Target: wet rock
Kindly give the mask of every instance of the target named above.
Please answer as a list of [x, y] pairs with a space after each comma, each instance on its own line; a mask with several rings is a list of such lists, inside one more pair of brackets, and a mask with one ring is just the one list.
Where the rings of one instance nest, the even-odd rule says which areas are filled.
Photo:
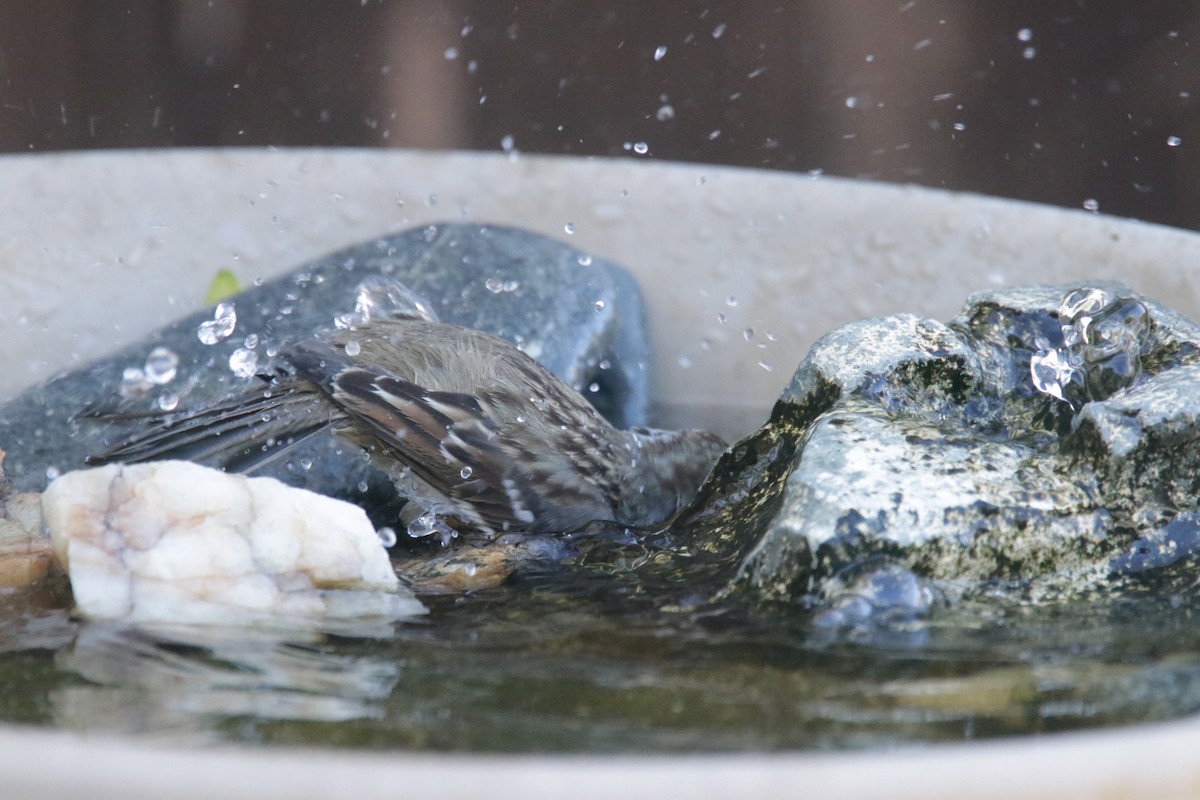
[[42, 496], [43, 515], [58, 559], [70, 578], [77, 613], [85, 618], [161, 624], [304, 625], [328, 619], [401, 618], [425, 612], [422, 604], [400, 585], [373, 526], [357, 506], [284, 485], [271, 478], [247, 478], [184, 462], [165, 461], [138, 465], [116, 465], [67, 473], [55, 480]]
[[[581, 392], [620, 428], [646, 423], [648, 346], [640, 296], [631, 278], [619, 267], [541, 236], [516, 229], [462, 224], [440, 224], [374, 240], [321, 258], [275, 280], [250, 288], [212, 308], [198, 312], [99, 363], [61, 375], [0, 406], [0, 441], [9, 453], [8, 474], [18, 489], [39, 492], [55, 474], [83, 466], [85, 456], [98, 453], [146, 424], [147, 416], [208, 406], [260, 382], [255, 373], [270, 373], [272, 356], [283, 343], [334, 327], [336, 318], [353, 313], [363, 283], [384, 279], [401, 283], [423, 298], [442, 321], [479, 329], [511, 340]], [[394, 495], [391, 482], [358, 457], [358, 453], [326, 436], [304, 442], [257, 473], [347, 499], [361, 499], [366, 492]]]
[[879, 561], [935, 583], [950, 598], [1002, 589], [1032, 599], [1075, 596], [1130, 587], [1130, 577], [1175, 561], [1196, 550], [1194, 515], [1200, 504], [1200, 328], [1172, 311], [1115, 283], [1090, 286], [1033, 287], [974, 294], [958, 317], [946, 324], [906, 314], [839, 327], [818, 342], [798, 369], [763, 430], [734, 447], [675, 530], [734, 575], [731, 588], [761, 599], [792, 601], [822, 596], [835, 576]]
[[0, 591], [28, 588], [40, 583], [44, 578], [58, 572], [57, 565], [49, 537], [43, 529], [39, 494], [26, 492], [14, 492], [3, 472], [4, 452], [0, 450]]

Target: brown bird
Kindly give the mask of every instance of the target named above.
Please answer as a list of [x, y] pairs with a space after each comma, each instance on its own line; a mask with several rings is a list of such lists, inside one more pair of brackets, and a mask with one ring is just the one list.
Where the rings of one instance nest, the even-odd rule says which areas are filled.
[[285, 349], [280, 355], [288, 366], [267, 388], [163, 423], [92, 459], [91, 463], [203, 457], [306, 436], [324, 428], [368, 451], [405, 496], [412, 497], [425, 513], [458, 532], [493, 536], [504, 531], [563, 532], [576, 531], [595, 520], [648, 529], [667, 521], [692, 498], [726, 443], [704, 431], [619, 430], [606, 421], [580, 394], [510, 343], [473, 329], [421, 319], [392, 317], [375, 320]]

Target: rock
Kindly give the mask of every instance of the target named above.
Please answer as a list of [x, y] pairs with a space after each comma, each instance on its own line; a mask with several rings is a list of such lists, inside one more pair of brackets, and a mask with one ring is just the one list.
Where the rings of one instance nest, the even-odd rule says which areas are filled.
[[39, 494], [26, 492], [0, 497], [0, 590], [24, 588], [56, 572], [57, 564], [49, 537], [43, 532]]
[[[335, 318], [354, 311], [362, 284], [385, 279], [399, 282], [426, 299], [441, 320], [478, 329], [509, 339], [580, 391], [620, 428], [645, 424], [648, 405], [648, 346], [639, 291], [621, 268], [544, 237], [516, 229], [463, 224], [440, 224], [370, 241], [313, 261], [282, 277], [248, 289], [214, 308], [197, 312], [102, 361], [61, 375], [0, 406], [0, 440], [9, 451], [8, 474], [18, 489], [39, 492], [56, 473], [82, 467], [86, 456], [98, 453], [146, 424], [146, 417], [207, 406], [259, 383], [253, 372], [270, 372], [271, 356], [281, 344], [334, 326]], [[360, 501], [366, 491], [394, 498], [393, 484], [349, 448], [327, 436], [318, 436], [296, 447], [257, 473], [331, 495]]]
[[287, 486], [271, 478], [247, 478], [184, 462], [158, 462], [139, 465], [115, 465], [67, 473], [53, 481], [42, 497], [43, 514], [58, 558], [69, 576], [78, 614], [88, 618], [150, 623], [306, 624], [328, 618], [384, 617], [391, 619], [424, 613], [423, 605], [400, 586], [377, 534], [359, 507]]
[[[731, 449], [674, 532], [707, 555], [711, 569], [731, 575], [730, 590], [769, 600], [819, 602], [837, 575], [882, 563], [884, 585], [895, 568], [935, 584], [950, 599], [1002, 588], [1033, 600], [1122, 591], [1150, 572], [1196, 553], [1195, 514], [1200, 508], [1200, 328], [1174, 312], [1116, 285], [1033, 287], [975, 294], [948, 325], [906, 314], [839, 327], [814, 345], [761, 431]], [[1195, 578], [1176, 568], [1178, 590]]]
[[26, 492], [15, 493], [3, 473], [4, 452], [0, 449], [0, 591], [27, 588], [56, 572], [57, 562], [54, 556], [50, 539], [43, 529], [39, 494]]

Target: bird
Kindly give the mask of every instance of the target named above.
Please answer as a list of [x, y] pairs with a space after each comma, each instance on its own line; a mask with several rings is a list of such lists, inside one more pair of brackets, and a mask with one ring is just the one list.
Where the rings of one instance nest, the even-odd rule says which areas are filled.
[[504, 533], [569, 533], [598, 521], [646, 531], [669, 522], [693, 497], [727, 444], [719, 436], [702, 430], [618, 429], [603, 418], [581, 394], [509, 342], [481, 331], [416, 316], [381, 317], [291, 344], [279, 350], [279, 365], [267, 385], [209, 407], [164, 420], [87, 460], [91, 464], [183, 458], [195, 460], [301, 439], [324, 430], [364, 450], [416, 507], [405, 520], [412, 537], [437, 532], [493, 538]]

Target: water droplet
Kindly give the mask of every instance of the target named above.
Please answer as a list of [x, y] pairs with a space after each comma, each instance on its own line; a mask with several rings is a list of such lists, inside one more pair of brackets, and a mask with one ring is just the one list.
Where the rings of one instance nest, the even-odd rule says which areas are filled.
[[510, 154], [514, 149], [514, 137], [510, 134], [502, 137], [500, 144], [503, 151]]
[[244, 339], [244, 348], [253, 349], [257, 347], [260, 341], [259, 335], [252, 333]]
[[715, 39], [719, 39], [725, 32], [727, 28], [726, 23], [720, 23], [715, 26], [712, 32], [712, 37]]
[[719, 323], [723, 325], [727, 322], [727, 315], [723, 312], [719, 312], [717, 316]]
[[307, 472], [311, 470], [314, 462], [311, 458], [307, 457], [303, 457], [298, 462], [301, 469]]
[[657, 47], [654, 53], [654, 60], [659, 61], [666, 55], [667, 51], [667, 46], [663, 45]]
[[485, 280], [485, 288], [490, 292], [494, 294], [498, 294], [503, 291], [503, 284], [501, 280], [494, 277], [490, 277]]
[[1060, 400], [1064, 400], [1064, 387], [1070, 383], [1075, 374], [1075, 370], [1066, 359], [1061, 351], [1054, 349], [1036, 352], [1031, 358], [1030, 366], [1031, 378], [1035, 388], [1040, 392], [1054, 397]]
[[753, 340], [755, 336], [755, 330], [751, 327], [746, 327], [743, 332], [743, 337], [745, 341], [749, 342]]
[[1039, 350], [1031, 359], [1030, 375], [1037, 390], [1077, 407], [1090, 400], [1100, 400], [1134, 383], [1142, 373], [1141, 354], [1151, 327], [1149, 314], [1144, 304], [1135, 298], [1116, 296], [1105, 290], [1093, 287], [1082, 287], [1065, 294], [1057, 313], [1061, 328], [1063, 347]]
[[675, 117], [675, 109], [669, 104], [665, 104], [660, 106], [656, 113], [656, 119], [661, 122], [669, 121]]
[[337, 315], [333, 321], [338, 329], [354, 329], [362, 326], [373, 320], [390, 317], [415, 318], [436, 322], [437, 315], [424, 297], [420, 296], [396, 279], [378, 275], [367, 278], [356, 286], [355, 308], [353, 312]]
[[162, 385], [170, 382], [176, 377], [179, 360], [178, 355], [171, 350], [160, 346], [153, 349], [148, 355], [143, 368], [143, 374], [148, 382], [155, 385]]
[[345, 343], [344, 350], [347, 356], [354, 357], [358, 356], [361, 352], [361, 343], [357, 340], [350, 340]]
[[1036, 55], [1036, 49], [1031, 46], [1023, 49], [1022, 53], [1022, 57], [1027, 60], [1033, 59]]
[[473, 473], [473, 469], [468, 465], [464, 465], [461, 469], [459, 474], [462, 479], [469, 479]]
[[408, 536], [415, 538], [422, 538], [437, 535], [443, 544], [448, 544], [458, 533], [447, 525], [436, 513], [426, 512], [407, 524], [406, 529]]
[[123, 370], [121, 382], [118, 389], [119, 397], [126, 398], [142, 395], [154, 385], [146, 377], [142, 368], [136, 367], [128, 367]]
[[966, 127], [965, 123], [959, 122], [953, 123], [953, 129], [957, 131], [965, 131]]
[[157, 399], [157, 405], [160, 410], [170, 412], [177, 408], [180, 398], [178, 394], [172, 393], [165, 393]]
[[717, 129], [712, 131], [708, 134], [708, 138], [711, 142], [715, 140], [721, 136], [721, 129]]
[[591, 382], [587, 388], [590, 393], [598, 393], [600, 390], [600, 385], [595, 382]]
[[767, 372], [773, 372], [773, 365], [769, 362], [763, 360], [758, 362], [758, 366], [762, 369]]
[[774, 342], [778, 341], [778, 336], [769, 330], [764, 333], [765, 338], [770, 342]]
[[738, 301], [736, 297], [731, 295], [726, 300], [727, 306], [732, 307], [738, 307]]
[[577, 257], [577, 263], [582, 266], [590, 266], [593, 262], [592, 257], [588, 254], [582, 254]]
[[365, 481], [359, 481], [356, 486], [357, 490], [361, 493], [366, 493], [369, 488], [369, 484]]
[[237, 319], [234, 303], [224, 302], [215, 306], [213, 319], [201, 323], [197, 331], [198, 338], [204, 345], [213, 345], [228, 338], [235, 331]]
[[684, 369], [688, 369], [693, 365], [693, 361], [691, 357], [686, 355], [684, 355], [679, 358], [678, 362], [680, 367]]
[[58, 467], [50, 466], [46, 468], [45, 474], [47, 479], [48, 480], [52, 481], [61, 475], [61, 471]]
[[459, 51], [457, 47], [449, 47], [444, 50], [443, 57], [447, 60], [453, 60], [457, 59], [459, 55]]
[[858, 98], [855, 96], [848, 96], [845, 100], [845, 106], [849, 109], [853, 109], [857, 107], [858, 102]]
[[696, 179], [696, 186], [703, 186], [706, 182], [706, 177], [702, 175]]
[[1027, 42], [1032, 40], [1033, 32], [1030, 28], [1022, 28], [1017, 33], [1018, 41]]
[[398, 540], [397, 534], [394, 528], [385, 526], [377, 529], [377, 535], [382, 546], [386, 549], [395, 546]]
[[520, 286], [519, 280], [505, 280], [502, 286], [502, 290], [505, 292], [514, 292], [518, 290]]
[[645, 141], [634, 142], [632, 146], [634, 152], [640, 155], [648, 154], [649, 146]]
[[249, 378], [254, 376], [256, 372], [258, 363], [258, 357], [255, 351], [243, 348], [239, 348], [230, 355], [228, 362], [229, 369], [236, 376], [242, 378]]
[[1166, 143], [1171, 147], [1178, 147], [1181, 143], [1181, 138], [1177, 136], [1172, 135], [1167, 137]]
[[575, 227], [573, 223], [569, 222], [564, 225], [564, 230], [566, 234], [571, 235], [575, 234]]
[[595, 301], [594, 306], [597, 312], [603, 311], [606, 307], [606, 303], [603, 299]]
[[1082, 207], [1086, 210], [1092, 212], [1098, 212], [1100, 206], [1098, 200], [1091, 198], [1083, 200]]

